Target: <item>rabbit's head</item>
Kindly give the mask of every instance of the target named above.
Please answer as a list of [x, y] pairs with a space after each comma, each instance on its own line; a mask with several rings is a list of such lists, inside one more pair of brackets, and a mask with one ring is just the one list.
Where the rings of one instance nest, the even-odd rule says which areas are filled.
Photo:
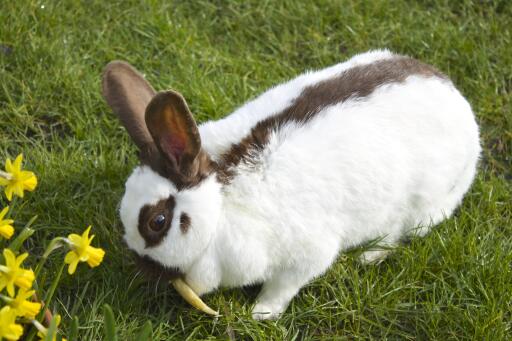
[[129, 248], [133, 250], [149, 264], [158, 265], [174, 273], [182, 272], [203, 253], [215, 234], [221, 206], [220, 186], [214, 175], [215, 164], [201, 147], [201, 141], [197, 126], [183, 97], [174, 91], [168, 91], [156, 93], [146, 80], [131, 66], [123, 62], [116, 61], [108, 64], [104, 71], [102, 84], [103, 95], [126, 129], [138, 148], [140, 164], [134, 170], [127, 180], [125, 192], [120, 205], [120, 215], [125, 230], [124, 238]]

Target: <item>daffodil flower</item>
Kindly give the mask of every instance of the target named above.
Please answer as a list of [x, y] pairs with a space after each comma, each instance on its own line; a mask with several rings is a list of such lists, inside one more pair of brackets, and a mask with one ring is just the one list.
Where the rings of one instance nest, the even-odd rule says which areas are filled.
[[20, 268], [21, 264], [28, 255], [28, 252], [16, 257], [15, 254], [8, 248], [4, 249], [3, 254], [5, 261], [5, 265], [0, 265], [0, 292], [6, 287], [9, 296], [13, 297], [15, 293], [14, 285], [24, 289], [30, 289], [35, 278], [34, 272], [31, 270], [27, 270]]
[[[47, 337], [48, 329], [46, 328], [37, 321], [33, 320], [32, 322], [34, 325], [38, 330], [37, 336], [41, 339], [39, 340], [43, 340]], [[56, 322], [56, 327], [58, 327], [61, 321], [61, 316], [57, 314], [54, 318], [55, 318]], [[57, 333], [57, 328], [56, 328], [54, 333], [52, 336], [52, 341], [56, 341]], [[62, 341], [67, 341], [66, 338], [62, 338]]]
[[4, 218], [7, 213], [9, 208], [5, 207], [0, 213], [0, 235], [6, 239], [10, 239], [14, 232], [14, 229], [12, 225], [14, 221], [11, 219], [4, 219]]
[[5, 172], [1, 171], [0, 174], [0, 186], [5, 186], [5, 194], [8, 200], [11, 201], [13, 194], [23, 198], [25, 190], [29, 191], [33, 191], [37, 185], [37, 178], [33, 172], [29, 171], [25, 171], [21, 169], [22, 159], [23, 161], [23, 155], [19, 154], [15, 160], [13, 164], [8, 157], [5, 164]]
[[76, 234], [70, 234], [67, 240], [71, 247], [71, 251], [66, 254], [64, 262], [69, 265], [68, 269], [68, 273], [71, 274], [75, 272], [78, 262], [87, 262], [90, 267], [95, 267], [99, 265], [102, 261], [105, 253], [103, 249], [90, 246], [90, 244], [95, 235], [89, 236], [91, 226], [89, 226], [81, 236]]
[[15, 298], [14, 299], [10, 299], [8, 303], [15, 312], [17, 316], [22, 316], [30, 319], [34, 319], [41, 309], [41, 303], [28, 301], [28, 298], [33, 296], [35, 292], [34, 290], [27, 291], [26, 289], [20, 288]]
[[16, 315], [15, 311], [9, 306], [4, 306], [0, 311], [0, 339], [13, 340], [18, 340], [23, 333], [23, 327], [15, 323]]

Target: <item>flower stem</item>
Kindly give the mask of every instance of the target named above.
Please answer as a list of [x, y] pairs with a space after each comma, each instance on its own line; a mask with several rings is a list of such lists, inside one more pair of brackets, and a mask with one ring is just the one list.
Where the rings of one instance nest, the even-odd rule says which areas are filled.
[[50, 254], [55, 250], [62, 246], [65, 241], [65, 238], [61, 237], [56, 237], [49, 243], [39, 261], [36, 267], [35, 272], [35, 278], [37, 278], [42, 268]]
[[[44, 303], [43, 310], [42, 308], [35, 320], [38, 322], [42, 321], [44, 317], [44, 315], [47, 309], [49, 309], [50, 303], [53, 297], [54, 293], [61, 278], [64, 268], [66, 264], [62, 262], [57, 274], [52, 283], [43, 301]], [[33, 328], [32, 329], [28, 335], [26, 340], [31, 341], [35, 335], [37, 331], [37, 329]]]
[[[57, 274], [52, 283], [47, 293], [46, 294], [44, 301], [45, 303], [45, 307], [49, 307], [52, 298], [62, 275], [64, 268], [66, 264], [62, 262]], [[38, 319], [39, 321], [41, 316]]]
[[12, 180], [13, 176], [11, 174], [0, 170], [0, 177], [4, 178], [8, 180]]
[[5, 218], [11, 218], [11, 217], [14, 212], [14, 207], [16, 206], [16, 202], [17, 200], [16, 196], [13, 196], [11, 201], [8, 203], [9, 209]]
[[11, 303], [13, 300], [13, 298], [0, 294], [0, 298], [3, 302], [7, 303]]

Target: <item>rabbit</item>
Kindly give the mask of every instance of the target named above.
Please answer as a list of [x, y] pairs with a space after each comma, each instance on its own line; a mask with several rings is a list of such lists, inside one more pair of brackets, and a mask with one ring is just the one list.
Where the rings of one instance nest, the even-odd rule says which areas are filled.
[[414, 59], [385, 50], [373, 50], [353, 57], [346, 61], [318, 71], [310, 71], [270, 89], [218, 121], [209, 121], [197, 125], [182, 95], [172, 90], [156, 93], [140, 73], [125, 62], [113, 61], [104, 68], [102, 84], [103, 96], [117, 115], [138, 148], [140, 163], [128, 178], [119, 211], [126, 243], [148, 267], [171, 278], [179, 276], [200, 296], [221, 287], [235, 287], [263, 283], [252, 310], [254, 319], [278, 319], [302, 286], [326, 272], [339, 254], [378, 238], [383, 249], [363, 252], [361, 261], [377, 262], [402, 239], [412, 235], [423, 236], [434, 226], [452, 214], [471, 185], [476, 173], [480, 153], [479, 130], [471, 107], [447, 76], [430, 66]]

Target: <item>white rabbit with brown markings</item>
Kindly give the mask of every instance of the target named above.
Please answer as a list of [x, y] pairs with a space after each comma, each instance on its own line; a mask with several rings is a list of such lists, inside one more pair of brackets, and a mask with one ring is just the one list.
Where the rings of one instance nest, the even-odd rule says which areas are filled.
[[[139, 73], [125, 62], [112, 62], [106, 67], [103, 77], [103, 94], [139, 149], [140, 162], [128, 179], [120, 210], [127, 245], [139, 256], [147, 267], [170, 277], [181, 276], [199, 296], [222, 286], [231, 287], [264, 283], [252, 313], [258, 319], [277, 318], [301, 288], [314, 278], [323, 274], [341, 252], [378, 238], [384, 246], [392, 247], [409, 234], [423, 235], [453, 212], [472, 183], [480, 153], [479, 132], [470, 106], [448, 78], [434, 68], [411, 58], [380, 50], [357, 55], [347, 61], [319, 71], [305, 73], [292, 80], [272, 88], [219, 121], [210, 121], [197, 126], [182, 96], [174, 91], [155, 92]], [[385, 251], [368, 251], [362, 255], [367, 262], [385, 256]]]

